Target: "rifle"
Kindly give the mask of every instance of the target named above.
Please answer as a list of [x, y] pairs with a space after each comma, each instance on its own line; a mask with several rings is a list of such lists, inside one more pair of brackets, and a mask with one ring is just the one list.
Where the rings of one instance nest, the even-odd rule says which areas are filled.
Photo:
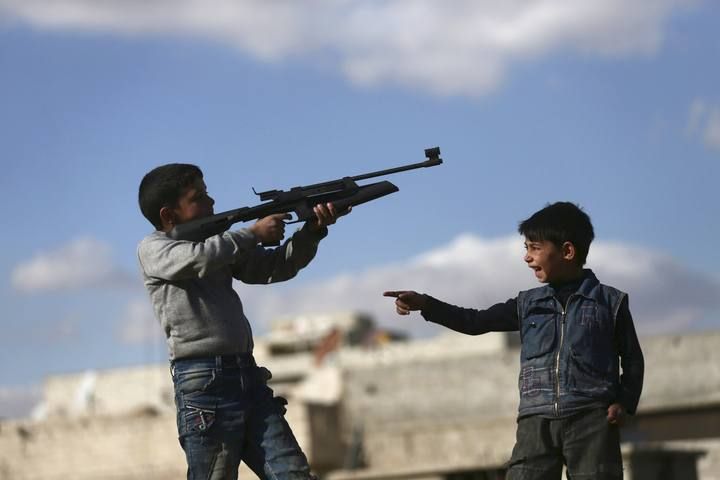
[[304, 186], [294, 187], [286, 191], [278, 190], [271, 190], [259, 193], [253, 190], [263, 203], [255, 206], [235, 209], [187, 222], [176, 226], [170, 231], [169, 236], [174, 239], [198, 242], [229, 229], [232, 224], [262, 218], [277, 213], [294, 213], [297, 218], [287, 224], [310, 220], [315, 217], [313, 207], [320, 203], [332, 203], [338, 212], [346, 211], [350, 206], [363, 204], [398, 191], [399, 187], [388, 181], [382, 181], [365, 185], [357, 185], [357, 181], [409, 170], [440, 165], [442, 161], [439, 146], [424, 150], [427, 161], [340, 179]]

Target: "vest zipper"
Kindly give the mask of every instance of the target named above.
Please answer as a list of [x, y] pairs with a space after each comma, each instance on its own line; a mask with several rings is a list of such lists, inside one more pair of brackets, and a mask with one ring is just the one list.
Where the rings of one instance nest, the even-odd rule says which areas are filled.
[[559, 414], [559, 407], [560, 385], [559, 377], [560, 357], [564, 339], [565, 310], [563, 308], [561, 319], [561, 333], [560, 342], [556, 358], [555, 375], [556, 373], [556, 400], [554, 405], [555, 415], [558, 416]]
[[555, 299], [560, 304], [562, 309], [561, 314], [561, 336], [556, 358], [555, 372], [556, 378], [556, 397], [554, 405], [554, 411], [556, 416], [559, 416], [559, 408], [560, 386], [559, 370], [560, 366], [560, 357], [563, 345], [564, 339], [564, 333], [566, 312], [567, 306], [574, 295], [570, 295], [566, 301], [566, 304], [563, 306], [559, 300]]

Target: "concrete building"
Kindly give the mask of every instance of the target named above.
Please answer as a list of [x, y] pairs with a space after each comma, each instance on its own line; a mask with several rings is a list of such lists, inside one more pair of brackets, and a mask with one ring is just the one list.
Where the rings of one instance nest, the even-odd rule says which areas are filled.
[[[514, 442], [519, 360], [516, 337], [508, 333], [470, 337], [451, 333], [429, 340], [395, 342], [401, 335], [375, 331], [369, 319], [353, 314], [333, 319], [282, 320], [269, 336], [257, 342], [256, 359], [273, 371], [272, 388], [290, 400], [287, 417], [315, 471], [329, 480], [400, 479], [496, 480], [504, 477], [504, 467]], [[171, 382], [166, 364], [56, 376], [45, 381], [45, 401], [35, 418], [0, 422], [0, 480], [63, 479], [184, 479], [186, 462], [178, 444]], [[638, 414], [623, 430], [626, 479], [720, 480], [720, 332], [690, 335], [641, 338], [646, 359], [646, 382]], [[244, 469], [241, 478], [255, 477]]]

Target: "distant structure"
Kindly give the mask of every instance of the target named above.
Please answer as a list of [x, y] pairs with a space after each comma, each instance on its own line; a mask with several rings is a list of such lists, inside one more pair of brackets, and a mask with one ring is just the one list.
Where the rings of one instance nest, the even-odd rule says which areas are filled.
[[[449, 333], [433, 339], [409, 341], [399, 333], [378, 330], [368, 316], [350, 313], [277, 319], [267, 337], [256, 342], [256, 360], [273, 371], [272, 388], [290, 400], [287, 417], [314, 469], [323, 479], [334, 480], [495, 480], [504, 479], [505, 465], [515, 441], [519, 361], [516, 335], [498, 333], [475, 337]], [[0, 422], [0, 480], [98, 480], [159, 480], [185, 478], [185, 461], [177, 439], [172, 389], [167, 365], [150, 366], [54, 376], [46, 379], [43, 404], [35, 418]], [[720, 480], [720, 332], [702, 334], [641, 338], [646, 358], [646, 380], [638, 414], [622, 431], [626, 480]], [[251, 471], [244, 470], [241, 478], [255, 478]]]

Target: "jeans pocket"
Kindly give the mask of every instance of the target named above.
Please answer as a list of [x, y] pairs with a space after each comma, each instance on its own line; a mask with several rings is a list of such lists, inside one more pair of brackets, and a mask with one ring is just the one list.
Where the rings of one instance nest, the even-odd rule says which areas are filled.
[[207, 434], [215, 423], [216, 417], [216, 409], [204, 405], [201, 406], [188, 402], [184, 406], [181, 412], [181, 424], [179, 429], [181, 435], [194, 434]]
[[175, 384], [175, 390], [185, 396], [206, 392], [210, 390], [216, 381], [217, 377], [216, 371], [213, 369], [205, 369], [205, 370], [186, 372], [178, 372], [174, 380]]

